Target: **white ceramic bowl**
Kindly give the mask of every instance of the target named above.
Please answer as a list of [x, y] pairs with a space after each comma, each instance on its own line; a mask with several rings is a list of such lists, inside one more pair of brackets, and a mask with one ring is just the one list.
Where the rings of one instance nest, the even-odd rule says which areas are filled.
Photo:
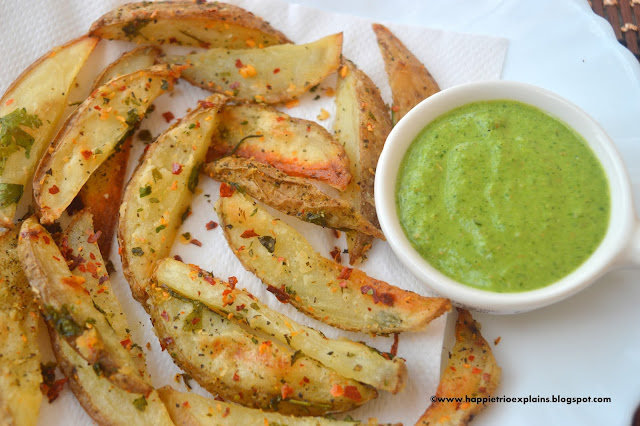
[[[420, 103], [398, 122], [387, 139], [376, 170], [375, 191], [376, 210], [383, 232], [396, 255], [409, 268], [411, 272], [437, 293], [452, 300], [455, 304], [487, 312], [505, 314], [524, 312], [543, 307], [562, 300], [582, 290], [607, 271], [619, 267], [640, 265], [640, 226], [633, 208], [631, 186], [621, 158], [612, 141], [601, 127], [583, 111], [568, 101], [546, 90], [522, 83], [503, 81], [492, 81], [461, 85], [441, 91]], [[515, 293], [499, 293], [478, 289], [459, 283], [434, 268], [414, 249], [405, 235], [398, 219], [396, 204], [396, 184], [399, 167], [407, 150], [418, 133], [435, 118], [457, 107], [472, 102], [493, 99], [511, 99], [535, 106], [569, 125], [585, 139], [600, 161], [608, 178], [611, 198], [611, 212], [609, 225], [603, 240], [594, 253], [573, 272], [552, 284], [539, 289]]]

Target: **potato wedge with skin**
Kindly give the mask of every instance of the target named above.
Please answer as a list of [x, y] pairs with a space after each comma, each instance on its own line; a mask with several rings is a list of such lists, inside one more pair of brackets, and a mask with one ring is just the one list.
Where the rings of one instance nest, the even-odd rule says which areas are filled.
[[[115, 151], [91, 175], [79, 192], [78, 197], [83, 207], [91, 207], [93, 215], [93, 221], [97, 230], [101, 231], [102, 235], [98, 242], [103, 257], [108, 257], [117, 221], [119, 207], [125, 182], [125, 174], [133, 136], [126, 136], [124, 142], [118, 142]], [[93, 92], [113, 78], [153, 66], [161, 50], [154, 46], [142, 46], [124, 54], [117, 60], [111, 64], [97, 77], [92, 90]]]
[[230, 197], [223, 197], [218, 200], [216, 207], [224, 233], [230, 247], [247, 270], [254, 272], [281, 302], [289, 303], [303, 313], [338, 328], [374, 334], [387, 334], [424, 329], [428, 323], [450, 309], [450, 303], [447, 299], [424, 297], [412, 292], [404, 290], [368, 276], [362, 271], [345, 267], [316, 253], [306, 239], [295, 230], [272, 216], [256, 203], [236, 192]]
[[161, 2], [141, 2], [126, 4], [105, 14], [92, 24], [90, 34], [102, 38], [137, 42], [147, 44], [174, 44], [207, 48], [216, 47], [232, 49], [254, 47], [262, 47], [289, 42], [285, 35], [273, 28], [265, 21], [240, 7], [219, 2], [167, 1]]
[[[159, 287], [154, 287], [149, 291], [153, 305], [151, 315], [154, 327], [162, 345], [180, 367], [211, 393], [220, 395], [224, 399], [250, 407], [287, 414], [300, 415], [322, 415], [347, 411], [355, 408], [376, 397], [377, 393], [374, 388], [343, 377], [314, 360], [281, 344], [250, 333], [237, 324], [213, 312], [203, 305], [169, 292]], [[337, 393], [338, 388], [348, 392]]]
[[[107, 379], [96, 374], [92, 366], [75, 351], [55, 330], [50, 328], [50, 336], [53, 350], [63, 374], [67, 377], [70, 388], [87, 413], [100, 425], [144, 426], [149, 425], [173, 425], [171, 419], [163, 403], [154, 390], [147, 396], [126, 391], [116, 387]], [[128, 330], [129, 324], [118, 300], [113, 293], [99, 248], [91, 237], [94, 233], [91, 215], [87, 209], [75, 214], [70, 224], [61, 238], [61, 244], [65, 257], [74, 267], [73, 272], [86, 279], [84, 285], [97, 309], [107, 318], [123, 346], [130, 347], [129, 351], [134, 361], [149, 381], [143, 353], [139, 346], [132, 343]]]
[[250, 426], [279, 425], [302, 426], [355, 426], [363, 423], [355, 421], [342, 421], [319, 417], [296, 417], [267, 412], [230, 403], [207, 398], [193, 393], [179, 392], [168, 386], [158, 389], [159, 396], [165, 403], [174, 422], [178, 426], [202, 426], [214, 424], [221, 426], [233, 426], [237, 425]]
[[[348, 201], [368, 220], [376, 226], [379, 226], [375, 209], [374, 192], [374, 180], [378, 159], [391, 128], [390, 116], [377, 88], [367, 75], [345, 58], [339, 73], [336, 95], [336, 113], [334, 125], [336, 139], [343, 144], [350, 160], [352, 180], [343, 195], [344, 199]], [[362, 261], [366, 252], [371, 248], [373, 240], [371, 236], [362, 233], [348, 232], [347, 237], [350, 264], [354, 265]]]
[[36, 424], [38, 417], [42, 395], [39, 388], [42, 378], [40, 367], [41, 357], [37, 339], [38, 331], [38, 308], [34, 300], [34, 296], [20, 264], [17, 253], [18, 233], [19, 228], [15, 227], [0, 236], [0, 331], [0, 392], [0, 424], [20, 426], [31, 426]]
[[388, 28], [375, 22], [372, 27], [376, 35], [379, 47], [385, 66], [391, 88], [393, 101], [392, 114], [392, 120], [394, 125], [416, 105], [423, 100], [440, 91], [438, 84], [425, 67]]
[[369, 346], [346, 339], [329, 339], [316, 330], [298, 323], [262, 303], [249, 293], [235, 288], [194, 265], [188, 265], [172, 258], [167, 258], [159, 261], [154, 275], [157, 283], [192, 300], [202, 303], [210, 309], [250, 328], [267, 334], [327, 366], [343, 376], [372, 386], [377, 389], [397, 393], [404, 388], [407, 372], [404, 362], [401, 358], [388, 359]]
[[[489, 345], [480, 333], [480, 324], [475, 321], [469, 312], [463, 309], [458, 309], [458, 316], [455, 329], [456, 337], [456, 342], [451, 352], [447, 366], [442, 374], [435, 398], [443, 398], [474, 397], [478, 398], [489, 397], [493, 395], [500, 381], [501, 371], [495, 360]], [[446, 425], [451, 426], [468, 424], [478, 412], [485, 408], [485, 404], [448, 402], [432, 402], [425, 412], [415, 425]]]
[[204, 166], [202, 172], [213, 178], [233, 185], [252, 197], [286, 214], [320, 226], [341, 230], [353, 230], [384, 239], [382, 232], [365, 219], [348, 203], [340, 199], [333, 198], [318, 189], [313, 185], [301, 178], [289, 176], [275, 168], [258, 162], [241, 158], [226, 157]]
[[54, 49], [39, 59], [23, 72], [12, 84], [0, 100], [0, 227], [12, 227], [17, 205], [23, 194], [26, 185], [32, 178], [38, 162], [51, 140], [58, 124], [67, 105], [67, 96], [78, 72], [97, 43], [99, 39], [82, 37]]
[[181, 56], [171, 55], [162, 59], [171, 64], [191, 65], [182, 74], [182, 78], [195, 85], [214, 92], [222, 93], [240, 101], [253, 101], [270, 104], [289, 101], [306, 92], [338, 68], [342, 49], [342, 33], [338, 33], [307, 44], [298, 45], [286, 44], [267, 47], [263, 49], [241, 49], [231, 50], [220, 48], [212, 48], [204, 52]]
[[208, 162], [232, 155], [252, 159], [272, 166], [292, 176], [304, 177], [321, 181], [341, 190], [345, 189], [351, 178], [348, 158], [344, 150], [323, 127], [314, 122], [291, 117], [270, 106], [251, 104], [242, 105], [226, 105], [222, 112], [222, 119], [218, 131], [214, 133], [207, 157]]
[[21, 228], [18, 246], [18, 254], [26, 276], [36, 296], [37, 301], [46, 321], [96, 370], [104, 374], [112, 383], [121, 388], [133, 392], [147, 394], [153, 389], [139, 372], [128, 351], [121, 345], [120, 340], [106, 319], [93, 305], [90, 295], [83, 286], [84, 278], [74, 275], [70, 272], [65, 260], [49, 233], [38, 223], [36, 218], [32, 216], [24, 222]]
[[42, 159], [34, 176], [33, 189], [36, 210], [43, 224], [53, 223], [73, 200], [90, 176], [110, 155], [116, 146], [144, 115], [154, 99], [168, 89], [179, 74], [179, 69], [161, 65], [151, 69], [139, 71], [116, 78], [94, 91], [90, 97], [82, 103], [57, 134], [48, 151]]
[[177, 231], [188, 208], [197, 185], [199, 169], [204, 162], [211, 135], [219, 122], [218, 113], [226, 98], [220, 95], [214, 95], [199, 103], [198, 107], [158, 137], [154, 143], [150, 145], [140, 165], [136, 169], [125, 190], [119, 218], [118, 239], [124, 274], [128, 281], [134, 297], [147, 309], [146, 301], [148, 284], [157, 260], [168, 256]]

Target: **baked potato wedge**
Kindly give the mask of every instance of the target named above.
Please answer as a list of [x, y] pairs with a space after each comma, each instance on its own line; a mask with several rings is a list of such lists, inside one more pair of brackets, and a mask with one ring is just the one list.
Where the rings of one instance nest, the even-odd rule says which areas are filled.
[[314, 122], [292, 117], [268, 105], [245, 104], [241, 105], [228, 105], [223, 108], [220, 126], [214, 134], [207, 158], [208, 162], [232, 155], [255, 160], [272, 166], [292, 176], [304, 177], [321, 181], [341, 190], [345, 189], [351, 178], [348, 158], [344, 150], [323, 127]]
[[154, 276], [158, 285], [169, 289], [187, 298], [203, 304], [208, 308], [229, 319], [248, 326], [249, 328], [266, 334], [318, 361], [345, 377], [373, 386], [377, 389], [396, 393], [404, 389], [407, 372], [403, 359], [397, 357], [389, 359], [367, 345], [346, 339], [329, 339], [316, 330], [298, 323], [262, 303], [245, 290], [240, 290], [193, 265], [188, 265], [172, 258], [167, 258], [158, 262]]
[[226, 157], [211, 163], [207, 163], [203, 168], [203, 172], [212, 178], [234, 186], [255, 199], [268, 205], [283, 213], [314, 224], [340, 230], [353, 230], [384, 239], [383, 233], [369, 222], [348, 203], [340, 199], [331, 197], [303, 179], [288, 175], [271, 166], [243, 158]]
[[307, 315], [338, 328], [374, 334], [387, 334], [424, 329], [428, 323], [450, 309], [450, 303], [448, 299], [424, 297], [412, 292], [404, 290], [368, 276], [362, 271], [345, 267], [318, 254], [303, 236], [283, 222], [276, 219], [260, 206], [242, 194], [235, 192], [231, 197], [220, 197], [215, 207], [229, 245], [246, 269], [256, 274], [279, 301], [288, 303]]
[[199, 170], [205, 159], [211, 136], [219, 121], [218, 112], [227, 98], [220, 95], [211, 95], [190, 113], [159, 136], [149, 148], [127, 185], [120, 210], [118, 235], [119, 247], [125, 276], [130, 284], [133, 296], [147, 309], [146, 301], [148, 284], [157, 260], [168, 256], [177, 231], [182, 222], [182, 217], [186, 212], [198, 182]]
[[[493, 395], [500, 381], [501, 369], [497, 364], [489, 345], [480, 333], [480, 324], [476, 322], [468, 311], [463, 309], [458, 309], [458, 316], [455, 329], [456, 337], [456, 342], [450, 354], [447, 366], [442, 374], [435, 398], [443, 398], [474, 397], [478, 398], [489, 397]], [[444, 425], [453, 426], [468, 424], [477, 413], [484, 409], [486, 404], [482, 403], [454, 402], [441, 402], [437, 401], [432, 403], [415, 425]]]
[[[117, 221], [117, 217], [125, 181], [125, 174], [132, 141], [132, 135], [124, 135], [124, 142], [118, 142], [115, 150], [91, 175], [80, 191], [77, 198], [83, 207], [90, 207], [93, 214], [93, 222], [97, 230], [101, 231], [102, 235], [98, 242], [103, 257], [108, 258]], [[152, 67], [161, 51], [155, 46], [141, 46], [126, 53], [104, 69], [101, 75], [97, 77], [93, 87], [92, 92], [98, 89], [113, 78], [132, 73], [136, 71]]]
[[53, 223], [73, 200], [89, 177], [110, 155], [115, 148], [144, 116], [147, 109], [156, 97], [168, 89], [179, 74], [181, 69], [164, 65], [160, 65], [149, 69], [139, 71], [113, 79], [93, 92], [91, 96], [81, 104], [60, 130], [42, 159], [35, 174], [33, 185], [35, 207], [43, 224]]
[[153, 307], [150, 311], [154, 327], [162, 345], [181, 368], [207, 390], [227, 400], [250, 407], [287, 414], [300, 415], [323, 415], [351, 410], [376, 397], [377, 393], [374, 388], [344, 377], [300, 352], [296, 352], [287, 346], [246, 331], [242, 326], [219, 315], [203, 305], [156, 286], [149, 290]]
[[179, 392], [168, 386], [158, 389], [159, 396], [165, 403], [173, 421], [178, 426], [202, 426], [214, 424], [221, 426], [233, 426], [237, 425], [250, 426], [279, 425], [304, 426], [355, 426], [362, 423], [354, 421], [342, 421], [319, 417], [296, 417], [244, 407], [236, 404], [215, 400], [192, 393]]
[[[390, 116], [377, 88], [367, 75], [356, 67], [351, 61], [344, 59], [339, 73], [336, 95], [336, 113], [334, 127], [336, 139], [344, 146], [350, 161], [352, 180], [342, 197], [352, 204], [354, 208], [375, 226], [379, 226], [375, 209], [374, 192], [374, 183], [376, 166], [387, 136], [391, 129]], [[371, 248], [373, 241], [372, 236], [357, 232], [347, 232], [347, 239], [350, 265], [354, 265], [362, 261], [366, 252]]]
[[17, 253], [18, 233], [19, 228], [16, 227], [0, 235], [0, 331], [0, 392], [0, 425], [35, 426], [38, 418], [42, 396], [39, 388], [42, 378], [40, 367], [41, 357], [37, 339], [38, 331], [38, 308], [34, 300], [34, 296], [20, 264]]
[[221, 93], [240, 101], [252, 101], [271, 104], [292, 100], [319, 83], [339, 67], [342, 48], [342, 33], [337, 33], [323, 38], [314, 42], [300, 45], [286, 44], [271, 46], [260, 49], [240, 49], [230, 50], [223, 48], [212, 48], [203, 52], [186, 55], [168, 55], [162, 59], [171, 64], [190, 65], [182, 74], [182, 78], [195, 85], [211, 91]]
[[273, 28], [265, 21], [240, 7], [220, 2], [168, 1], [150, 2], [146, 1], [126, 4], [107, 13], [92, 24], [90, 34], [102, 38], [137, 42], [147, 44], [172, 44], [207, 48], [216, 47], [232, 49], [269, 46], [289, 42], [285, 35]]
[[423, 100], [440, 91], [438, 84], [425, 67], [403, 43], [386, 27], [378, 23], [373, 23], [372, 28], [377, 38], [378, 46], [382, 56], [392, 93], [393, 102], [392, 111], [393, 126], [416, 105]]
[[[114, 386], [109, 380], [97, 374], [89, 363], [84, 359], [54, 330], [50, 328], [50, 336], [53, 350], [61, 370], [68, 379], [69, 387], [85, 410], [99, 425], [139, 426], [154, 425], [173, 425], [171, 418], [155, 390], [148, 395], [132, 393]], [[91, 236], [95, 236], [91, 213], [87, 210], [82, 210], [74, 215], [73, 219], [61, 238], [62, 252], [66, 259], [74, 268], [73, 272], [86, 279], [84, 287], [90, 294], [95, 307], [106, 317], [123, 346], [128, 348], [133, 360], [149, 381], [143, 353], [139, 346], [132, 342], [129, 332], [129, 324], [118, 300], [114, 294], [97, 244]]]
[[40, 58], [24, 71], [12, 84], [0, 100], [0, 227], [12, 227], [17, 205], [23, 194], [26, 185], [32, 178], [39, 160], [49, 144], [67, 105], [67, 95], [75, 80], [76, 76], [99, 40], [95, 38], [82, 37], [54, 49]]
[[58, 332], [92, 367], [96, 371], [102, 374], [118, 387], [135, 393], [148, 394], [153, 390], [143, 376], [104, 315], [94, 306], [90, 295], [83, 285], [86, 279], [71, 273], [63, 256], [50, 235], [38, 222], [33, 215], [23, 222], [20, 232], [18, 247], [19, 258], [27, 278], [34, 292], [41, 311], [50, 327]]

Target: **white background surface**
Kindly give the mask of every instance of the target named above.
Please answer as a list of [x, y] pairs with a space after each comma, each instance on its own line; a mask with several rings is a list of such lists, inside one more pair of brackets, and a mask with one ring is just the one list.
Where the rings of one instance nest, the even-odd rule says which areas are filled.
[[[394, 0], [295, 0], [300, 4], [389, 22], [504, 37], [510, 40], [502, 78], [534, 84], [556, 92], [580, 106], [602, 124], [620, 149], [632, 179], [637, 206], [640, 194], [640, 68], [633, 56], [617, 43], [611, 29], [605, 21], [593, 14], [585, 0], [540, 0], [534, 1], [498, 0]], [[640, 359], [639, 309], [640, 287], [638, 271], [618, 271], [605, 276], [584, 292], [564, 302], [532, 313], [510, 316], [475, 315], [483, 325], [483, 333], [489, 342], [501, 335], [501, 343], [494, 347], [494, 353], [503, 369], [503, 382], [497, 394], [513, 397], [560, 395], [566, 397], [611, 397], [612, 403], [570, 405], [555, 403], [528, 404], [508, 403], [495, 404], [477, 417], [473, 424], [482, 425], [596, 424], [628, 425], [634, 408], [640, 401], [640, 384], [637, 371]], [[1, 21], [7, 18], [8, 0], [0, 0]], [[50, 9], [66, 8], [66, 2], [50, 2]], [[71, 6], [66, 11], [71, 19], [77, 16], [77, 10]], [[6, 38], [4, 34], [0, 39], [0, 51]], [[429, 395], [423, 395], [425, 408]], [[38, 20], [35, 15], [28, 20]], [[7, 31], [6, 22], [1, 25]]]

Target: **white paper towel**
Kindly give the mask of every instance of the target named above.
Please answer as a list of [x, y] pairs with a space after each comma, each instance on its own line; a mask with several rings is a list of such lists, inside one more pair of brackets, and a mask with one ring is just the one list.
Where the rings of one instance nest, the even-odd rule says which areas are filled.
[[[24, 68], [48, 50], [86, 32], [93, 21], [112, 8], [126, 2], [122, 0], [105, 0], [100, 2], [32, 0], [18, 3], [0, 2], [0, 25], [3, 29], [0, 45], [0, 92], [5, 90]], [[227, 246], [220, 227], [207, 232], [204, 225], [211, 220], [219, 222], [213, 207], [218, 195], [218, 184], [201, 176], [198, 193], [192, 203], [193, 215], [186, 220], [179, 233], [188, 232], [203, 243], [202, 247], [176, 242], [172, 250], [187, 262], [196, 264], [220, 277], [237, 276], [240, 287], [245, 287], [264, 302], [301, 323], [314, 326], [330, 337], [344, 336], [364, 341], [386, 352], [391, 348], [391, 338], [373, 338], [355, 333], [342, 332], [305, 317], [290, 306], [281, 304], [269, 293], [256, 277], [245, 270]], [[309, 42], [335, 32], [344, 32], [343, 54], [365, 71], [379, 87], [386, 102], [391, 103], [391, 95], [382, 61], [369, 20], [325, 12], [276, 0], [230, 0], [262, 17], [297, 43]], [[473, 81], [499, 79], [508, 43], [503, 39], [446, 32], [386, 23], [389, 27], [426, 66], [442, 88]], [[378, 399], [351, 413], [352, 417], [364, 420], [374, 416], [380, 421], [413, 424], [426, 407], [438, 384], [445, 318], [439, 318], [424, 332], [400, 335], [398, 355], [407, 360], [409, 379], [405, 390], [397, 396], [382, 392]], [[146, 313], [131, 297], [129, 288], [123, 276], [116, 243], [110, 256], [117, 269], [111, 281], [129, 319], [135, 341], [145, 348], [148, 341], [151, 345], [147, 359], [154, 386], [172, 385], [184, 391], [183, 385], [175, 382], [175, 375], [181, 372], [173, 363], [171, 357], [161, 350]], [[431, 295], [400, 263], [385, 242], [376, 241], [362, 269], [371, 276], [425, 295]], [[181, 81], [173, 93], [157, 98], [155, 112], [142, 122], [141, 129], [148, 129], [155, 137], [169, 125], [161, 115], [169, 110], [178, 118], [209, 93]], [[132, 47], [131, 43], [103, 41], [98, 45], [78, 79], [79, 86], [70, 93], [69, 102], [80, 101], [87, 96], [88, 86], [101, 68]], [[85, 425], [93, 423], [66, 388], [58, 400], [51, 404], [43, 403], [39, 424]], [[285, 111], [292, 116], [315, 120], [322, 107], [331, 113], [331, 118], [319, 123], [331, 130], [335, 108], [333, 98], [324, 95], [323, 88], [334, 87], [335, 78], [328, 78], [317, 92], [303, 97], [299, 106]], [[345, 249], [344, 237], [337, 241], [331, 231], [284, 216], [276, 214], [304, 234], [316, 249], [326, 257], [335, 246]], [[130, 176], [144, 145], [136, 140], [128, 171]], [[196, 393], [209, 395], [196, 385]]]

